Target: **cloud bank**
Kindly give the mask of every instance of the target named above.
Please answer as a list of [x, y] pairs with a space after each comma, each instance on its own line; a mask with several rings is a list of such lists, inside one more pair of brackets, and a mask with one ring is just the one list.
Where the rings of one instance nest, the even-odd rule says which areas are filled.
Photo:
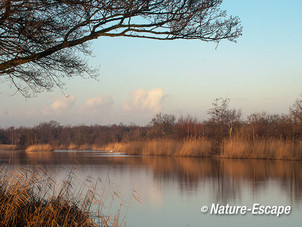
[[74, 104], [76, 99], [75, 98], [74, 96], [69, 96], [67, 97], [63, 96], [59, 96], [61, 97], [57, 97], [54, 102], [49, 105], [49, 106], [44, 109], [43, 113], [46, 114], [63, 113], [71, 109]]
[[164, 99], [164, 92], [162, 88], [154, 88], [150, 90], [148, 90], [138, 89], [131, 94], [131, 100], [127, 102], [127, 101], [124, 102], [123, 107], [124, 110], [131, 111], [135, 110], [140, 111], [150, 111], [154, 113], [160, 112], [162, 108], [162, 103]]
[[86, 107], [91, 108], [96, 108], [102, 106], [111, 106], [113, 104], [113, 100], [112, 100], [111, 96], [107, 95], [101, 96], [103, 95], [96, 97], [92, 98], [88, 98], [86, 101]]

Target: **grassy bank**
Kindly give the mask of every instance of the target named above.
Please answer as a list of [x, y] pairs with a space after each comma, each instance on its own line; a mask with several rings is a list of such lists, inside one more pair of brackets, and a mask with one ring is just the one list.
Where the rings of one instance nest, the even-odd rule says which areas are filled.
[[94, 188], [90, 188], [76, 192], [74, 188], [73, 180], [74, 176], [72, 172], [69, 174], [68, 178], [64, 181], [60, 191], [56, 192], [56, 182], [47, 175], [47, 170], [34, 168], [36, 170], [27, 170], [23, 169], [12, 172], [2, 170], [0, 173], [0, 226], [120, 226], [118, 215], [106, 215], [102, 214], [103, 205], [103, 201], [98, 200], [97, 194]]

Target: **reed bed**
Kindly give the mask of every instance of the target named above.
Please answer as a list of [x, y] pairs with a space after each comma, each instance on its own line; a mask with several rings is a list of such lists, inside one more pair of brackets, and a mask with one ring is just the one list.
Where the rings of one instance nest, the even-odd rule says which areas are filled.
[[[233, 138], [231, 139], [226, 139], [218, 143], [213, 140], [201, 139], [176, 140], [172, 139], [158, 139], [143, 141], [133, 141], [118, 143], [113, 143], [102, 146], [86, 144], [82, 145], [78, 145], [72, 144], [65, 146], [56, 147], [56, 149], [81, 150], [94, 150], [99, 151], [122, 152], [129, 155], [163, 156], [203, 157], [228, 158], [251, 159], [302, 160], [302, 140], [292, 141], [294, 140], [271, 139], [273, 138], [265, 139], [253, 139], [249, 140], [242, 138]], [[40, 144], [29, 146], [25, 151], [51, 151], [55, 148], [48, 144]]]
[[152, 140], [150, 141], [138, 141], [126, 143], [121, 149], [124, 153], [131, 155], [146, 155], [169, 156], [200, 156], [205, 157], [210, 155], [211, 149], [211, 143], [206, 140], [188, 140], [184, 141], [166, 140]]
[[[78, 146], [74, 144], [69, 144], [68, 148], [67, 148], [67, 150], [76, 150]], [[66, 149], [66, 148], [65, 148]]]
[[119, 152], [123, 150], [125, 145], [125, 143], [119, 142], [115, 143], [110, 143], [104, 146], [93, 145], [92, 148], [92, 150], [104, 151]]
[[217, 145], [214, 141], [206, 140], [186, 140], [182, 141], [170, 140], [160, 140], [140, 141], [128, 142], [119, 147], [120, 151], [130, 155], [165, 156], [172, 156], [195, 157], [193, 156], [204, 157], [229, 158], [250, 159], [265, 159], [288, 160], [302, 160], [302, 141], [290, 141], [278, 139], [266, 139], [250, 140], [250, 141], [243, 139], [227, 139], [218, 145], [218, 152], [216, 151]]
[[0, 144], [0, 150], [17, 150], [18, 148], [18, 146], [17, 145], [7, 144]]
[[[98, 199], [102, 197], [96, 192], [96, 186], [90, 187], [85, 190], [81, 189], [78, 193], [74, 188], [74, 180], [75, 174], [72, 170], [62, 185], [61, 189], [57, 192], [56, 187], [56, 183], [52, 178], [48, 176], [47, 171], [43, 168], [36, 166], [34, 170], [22, 169], [13, 172], [0, 170], [0, 226], [117, 226], [126, 225], [119, 220], [120, 208], [115, 214], [109, 215], [102, 214], [104, 207], [104, 202]], [[111, 195], [120, 196], [115, 190]], [[101, 193], [102, 196], [105, 194]]]
[[29, 146], [24, 150], [28, 152], [43, 151], [52, 151], [54, 150], [53, 146], [52, 146], [49, 144], [37, 144]]
[[302, 160], [302, 141], [295, 141], [297, 142], [292, 141], [272, 139], [262, 139], [249, 141], [241, 139], [233, 139], [224, 141], [223, 146], [221, 150], [220, 156], [224, 158], [242, 158], [265, 159], [272, 159], [293, 160]]
[[123, 143], [112, 143], [105, 145], [89, 144], [83, 144], [81, 145], [73, 144], [74, 143], [67, 145], [57, 145], [53, 148], [56, 150], [85, 150], [102, 151], [112, 151], [117, 152], [121, 151], [121, 150], [124, 145]]

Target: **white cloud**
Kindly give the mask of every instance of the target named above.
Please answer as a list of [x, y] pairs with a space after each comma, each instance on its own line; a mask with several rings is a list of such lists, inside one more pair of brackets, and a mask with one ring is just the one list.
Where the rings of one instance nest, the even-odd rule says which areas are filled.
[[125, 101], [123, 107], [124, 110], [144, 110], [151, 111], [155, 113], [160, 111], [162, 107], [162, 103], [164, 98], [164, 92], [162, 88], [154, 88], [150, 90], [137, 89], [131, 96], [131, 100], [128, 102]]
[[55, 101], [49, 106], [44, 109], [44, 114], [59, 113], [65, 112], [71, 108], [75, 102], [75, 100], [76, 100], [74, 96], [70, 96], [64, 97], [66, 96], [60, 96], [62, 97], [57, 97]]
[[113, 103], [111, 96], [109, 96], [103, 95], [105, 96], [100, 96], [92, 98], [88, 98], [86, 101], [86, 107], [93, 108], [101, 106], [111, 106]]

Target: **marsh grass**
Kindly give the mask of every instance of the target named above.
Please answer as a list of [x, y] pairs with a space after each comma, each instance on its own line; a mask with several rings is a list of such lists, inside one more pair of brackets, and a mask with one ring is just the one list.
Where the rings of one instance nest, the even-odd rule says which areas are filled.
[[77, 145], [73, 143], [72, 143], [68, 145], [58, 145], [54, 146], [54, 149], [57, 150], [85, 150], [102, 151], [110, 151], [119, 152], [123, 146], [123, 143], [112, 143], [105, 145], [91, 144], [87, 144]]
[[188, 140], [182, 141], [170, 140], [162, 140], [140, 141], [130, 142], [126, 144], [120, 149], [127, 154], [134, 155], [148, 155], [169, 156], [193, 156], [191, 157], [197, 156], [206, 157], [210, 155], [211, 149], [211, 143], [206, 140]]
[[49, 144], [34, 144], [36, 145], [31, 145], [26, 148], [25, 151], [29, 152], [40, 151], [52, 151], [54, 150], [53, 146], [52, 146]]
[[17, 145], [9, 144], [0, 144], [0, 150], [17, 150], [18, 148], [18, 146]]
[[[249, 141], [241, 138], [229, 139], [225, 140], [216, 148], [216, 144], [209, 140], [186, 140], [182, 141], [172, 140], [162, 140], [140, 141], [129, 142], [120, 147], [120, 151], [124, 152], [125, 154], [132, 155], [163, 156], [172, 156], [193, 157], [197, 156], [202, 157], [229, 158], [250, 159], [265, 159], [288, 160], [302, 160], [302, 141], [294, 141], [278, 139], [257, 139]], [[217, 153], [213, 153], [213, 147], [214, 147], [220, 151]]]
[[[66, 147], [56, 147], [56, 149], [81, 150], [109, 151], [120, 152], [130, 155], [161, 156], [201, 157], [228, 158], [251, 159], [301, 160], [302, 160], [302, 140], [285, 140], [272, 138], [264, 139], [246, 139], [238, 137], [236, 138], [222, 140], [218, 144], [216, 140], [198, 139], [179, 140], [169, 139], [158, 139], [142, 141], [133, 141], [118, 143], [107, 144], [106, 146], [101, 146], [85, 144], [80, 146], [72, 144]], [[49, 144], [39, 144], [30, 146], [25, 151], [51, 151], [55, 149]]]
[[110, 143], [104, 146], [93, 145], [92, 148], [92, 150], [107, 151], [118, 152], [122, 151], [125, 144], [126, 143], [121, 142], [118, 142], [114, 143]]
[[[76, 150], [78, 146], [74, 144], [69, 144], [67, 148], [67, 150]], [[63, 149], [61, 147], [58, 149]]]
[[271, 159], [294, 160], [302, 160], [302, 141], [296, 141], [296, 142], [288, 140], [274, 139], [261, 139], [249, 141], [242, 139], [232, 139], [224, 141], [221, 151], [220, 156], [226, 158], [242, 158], [265, 159]]
[[[48, 174], [47, 170], [36, 165], [33, 170], [25, 169], [21, 169], [14, 171], [8, 171], [3, 168], [0, 172], [0, 226], [118, 226], [125, 225], [124, 221], [119, 219], [123, 206], [123, 202], [114, 214], [109, 210], [105, 208], [104, 202], [106, 193], [97, 193], [96, 189], [97, 183], [90, 178], [86, 180], [90, 184], [87, 188], [87, 184], [82, 185], [77, 192], [74, 186], [76, 182], [74, 170], [71, 170], [66, 180], [63, 181], [59, 191], [57, 191], [57, 184]], [[121, 198], [120, 192], [112, 191], [111, 194], [113, 196]], [[109, 214], [105, 215], [106, 210]]]

